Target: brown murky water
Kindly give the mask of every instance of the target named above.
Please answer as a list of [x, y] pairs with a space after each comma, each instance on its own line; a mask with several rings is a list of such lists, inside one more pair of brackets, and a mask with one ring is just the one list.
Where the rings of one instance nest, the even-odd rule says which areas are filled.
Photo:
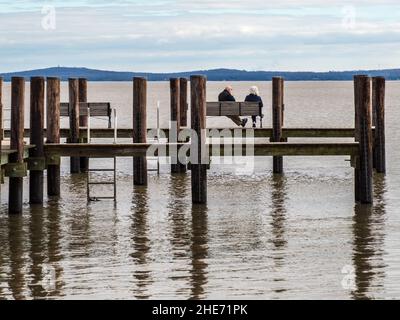
[[[148, 188], [134, 188], [132, 181], [132, 159], [118, 159], [118, 202], [97, 202], [87, 205], [85, 177], [68, 175], [68, 160], [63, 161], [62, 199], [46, 201], [44, 208], [25, 206], [24, 216], [12, 217], [7, 216], [7, 187], [3, 186], [1, 194], [0, 233], [0, 299], [62, 298], [117, 299], [172, 299], [215, 299], [323, 299], [400, 298], [400, 205], [399, 124], [400, 82], [389, 82], [387, 92], [388, 175], [375, 177], [375, 204], [373, 208], [354, 205], [353, 184], [353, 171], [344, 157], [286, 158], [284, 177], [273, 177], [271, 173], [272, 159], [257, 157], [255, 173], [237, 175], [234, 165], [212, 166], [209, 175], [209, 201], [207, 206], [191, 206], [190, 176], [171, 176], [164, 165], [160, 175], [151, 172]], [[351, 82], [286, 83], [286, 121], [288, 127], [351, 127], [353, 123], [353, 91]], [[118, 110], [121, 127], [130, 127], [131, 83], [90, 83], [89, 100], [111, 101]], [[168, 83], [149, 83], [149, 126], [155, 126], [155, 108], [157, 99], [161, 101], [163, 126], [168, 126]], [[208, 83], [208, 100], [214, 100], [225, 83]], [[234, 83], [237, 99], [243, 99], [251, 83]], [[271, 83], [258, 83], [268, 107], [271, 100]], [[227, 119], [209, 119], [209, 126], [232, 126]], [[112, 166], [111, 162], [93, 161], [92, 166]], [[5, 106], [9, 105], [9, 85], [5, 89]], [[102, 195], [110, 191], [104, 188], [96, 191]], [[66, 87], [63, 83], [63, 101], [67, 96]], [[106, 124], [98, 119], [95, 124], [100, 127]]]

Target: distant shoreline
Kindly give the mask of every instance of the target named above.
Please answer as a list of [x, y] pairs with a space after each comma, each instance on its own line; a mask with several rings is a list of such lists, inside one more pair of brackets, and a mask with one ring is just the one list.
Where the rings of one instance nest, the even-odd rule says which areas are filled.
[[13, 76], [29, 78], [37, 76], [46, 77], [59, 77], [63, 82], [71, 78], [85, 78], [89, 81], [102, 82], [122, 82], [131, 81], [133, 77], [144, 77], [153, 82], [160, 81], [169, 81], [170, 78], [188, 78], [192, 75], [205, 75], [209, 81], [243, 82], [246, 81], [271, 81], [273, 77], [278, 76], [285, 78], [286, 81], [305, 81], [309, 82], [326, 81], [352, 81], [355, 75], [364, 74], [373, 77], [382, 76], [391, 81], [400, 80], [400, 69], [370, 70], [341, 71], [319, 72], [303, 72], [259, 71], [250, 71], [229, 69], [198, 70], [187, 72], [165, 73], [126, 72], [107, 71], [83, 68], [57, 67], [50, 68], [7, 73], [0, 73], [0, 77], [3, 77], [5, 81], [9, 82]]

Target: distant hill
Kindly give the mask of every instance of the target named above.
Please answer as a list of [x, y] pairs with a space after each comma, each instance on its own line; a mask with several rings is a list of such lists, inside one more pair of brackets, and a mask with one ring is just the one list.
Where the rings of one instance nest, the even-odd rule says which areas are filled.
[[150, 81], [164, 81], [174, 77], [190, 77], [190, 75], [199, 74], [207, 76], [208, 80], [213, 81], [270, 81], [273, 76], [281, 76], [290, 81], [340, 81], [351, 80], [355, 74], [366, 74], [372, 76], [384, 76], [388, 80], [400, 80], [400, 69], [371, 70], [317, 72], [283, 72], [261, 71], [251, 71], [228, 69], [200, 70], [188, 72], [172, 73], [147, 73], [107, 71], [82, 68], [54, 67], [44, 69], [7, 73], [0, 74], [6, 81], [10, 81], [11, 77], [16, 76], [20, 76], [28, 78], [35, 76], [52, 77], [59, 77], [63, 80], [80, 77], [86, 78], [90, 81], [129, 81], [136, 76], [146, 77]]

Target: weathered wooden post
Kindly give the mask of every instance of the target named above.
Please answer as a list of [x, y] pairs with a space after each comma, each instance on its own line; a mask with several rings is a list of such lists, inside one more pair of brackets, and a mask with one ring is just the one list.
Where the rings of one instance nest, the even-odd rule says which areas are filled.
[[41, 77], [33, 77], [31, 80], [30, 107], [30, 144], [35, 146], [34, 148], [29, 150], [29, 159], [30, 181], [29, 187], [30, 203], [33, 204], [43, 204], [43, 189], [44, 171], [46, 167], [44, 153], [44, 113], [45, 91], [45, 79]]
[[373, 111], [375, 120], [373, 124], [375, 126], [374, 147], [374, 167], [378, 173], [386, 173], [386, 151], [385, 145], [386, 141], [385, 136], [385, 91], [386, 81], [384, 77], [373, 77]]
[[[279, 77], [274, 77], [273, 80], [273, 133], [272, 142], [282, 142], [282, 138], [283, 138], [282, 134], [283, 114], [283, 94], [284, 82], [283, 78]], [[273, 159], [273, 174], [283, 174], [283, 157], [279, 156], [275, 156]]]
[[[133, 80], [133, 143], [147, 143], [147, 81], [145, 78], [135, 77]], [[146, 157], [134, 157], [134, 186], [144, 186], [148, 184], [147, 160]]]
[[[3, 136], [4, 132], [3, 131], [3, 112], [2, 97], [3, 79], [4, 78], [0, 77], [0, 151], [1, 149], [2, 141], [4, 137]], [[1, 176], [0, 178], [1, 180]]]
[[[46, 132], [47, 136], [47, 143], [52, 144], [60, 144], [60, 79], [56, 78], [47, 78], [47, 128]], [[47, 159], [47, 180], [48, 196], [52, 197], [56, 197], [60, 196], [60, 157], [53, 156], [49, 159]]]
[[[181, 113], [180, 100], [181, 96], [180, 91], [180, 80], [175, 78], [170, 80], [170, 86], [171, 108], [171, 130], [176, 129], [174, 133], [170, 136], [174, 139], [169, 141], [172, 143], [179, 143], [179, 134], [181, 130], [181, 122], [180, 111]], [[177, 154], [171, 156], [171, 171], [173, 174], [186, 172], [186, 165], [180, 163], [178, 155], [179, 150], [176, 148], [169, 148]]]
[[358, 103], [358, 109], [359, 147], [359, 157], [357, 162], [358, 178], [358, 201], [363, 204], [373, 204], [373, 152], [372, 148], [373, 140], [372, 136], [371, 93], [371, 78], [367, 76], [358, 76], [358, 90], [359, 94]]
[[11, 133], [10, 148], [17, 151], [10, 156], [9, 185], [9, 214], [18, 214], [23, 212], [23, 177], [26, 176], [26, 166], [24, 162], [24, 111], [25, 85], [25, 81], [23, 77], [13, 77], [12, 79], [11, 116]]
[[[80, 103], [84, 102], [88, 102], [87, 93], [87, 80], [83, 78], [79, 78], [79, 101]], [[86, 173], [89, 167], [89, 159], [86, 157], [81, 157], [80, 160], [80, 170], [82, 173]], [[86, 115], [80, 115], [79, 120], [79, 126], [82, 127], [87, 127], [88, 125], [88, 116]], [[85, 142], [87, 143], [87, 139], [85, 139], [86, 141]]]
[[[205, 148], [205, 134], [204, 130], [206, 129], [206, 78], [203, 76], [193, 76], [190, 78], [191, 86], [191, 126], [193, 133], [197, 135], [197, 164], [192, 161], [191, 165], [192, 199], [193, 204], [207, 204], [207, 175], [208, 165], [203, 163], [203, 159], [202, 155]], [[192, 139], [192, 144], [193, 144], [196, 139]]]
[[[79, 126], [79, 79], [69, 79], [69, 108], [70, 130], [70, 136], [69, 143], [79, 143], [79, 131], [80, 133]], [[80, 157], [71, 157], [70, 162], [70, 170], [72, 174], [80, 173]]]
[[188, 125], [188, 80], [185, 78], [180, 78], [180, 123], [181, 127], [187, 127]]

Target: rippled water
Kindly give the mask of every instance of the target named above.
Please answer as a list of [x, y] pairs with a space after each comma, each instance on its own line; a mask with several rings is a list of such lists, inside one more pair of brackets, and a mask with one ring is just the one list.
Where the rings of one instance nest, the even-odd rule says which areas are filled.
[[[257, 158], [255, 173], [237, 175], [233, 165], [212, 166], [209, 175], [209, 201], [207, 206], [192, 206], [190, 195], [190, 175], [171, 176], [165, 166], [160, 174], [151, 173], [148, 188], [132, 187], [132, 159], [118, 159], [118, 202], [97, 202], [87, 205], [85, 176], [69, 176], [67, 159], [63, 162], [62, 197], [59, 201], [48, 200], [43, 208], [25, 206], [24, 216], [7, 216], [7, 184], [2, 186], [0, 224], [0, 299], [58, 298], [123, 299], [132, 298], [231, 299], [327, 299], [400, 298], [400, 205], [399, 124], [400, 82], [389, 82], [387, 90], [387, 131], [388, 175], [374, 177], [375, 203], [374, 208], [354, 205], [353, 184], [353, 171], [343, 157], [286, 158], [284, 177], [275, 177], [271, 174], [272, 160], [268, 158]], [[300, 82], [286, 84], [286, 127], [351, 127], [353, 123], [353, 91], [351, 82]], [[130, 127], [131, 83], [89, 83], [89, 97], [91, 101], [111, 101], [118, 110], [121, 127]], [[149, 83], [149, 126], [154, 126], [156, 100], [162, 101], [162, 126], [168, 126], [168, 83]], [[214, 100], [225, 83], [208, 83], [208, 100]], [[259, 83], [266, 105], [271, 106], [271, 83]], [[239, 100], [245, 96], [250, 83], [235, 83], [235, 93]], [[232, 125], [225, 119], [208, 119], [209, 126], [227, 127]], [[9, 85], [5, 89], [5, 106], [9, 105]], [[63, 83], [63, 101], [67, 96], [66, 87]], [[93, 166], [112, 165], [93, 161]], [[104, 194], [110, 190], [100, 188], [97, 192]], [[106, 125], [99, 119], [97, 127]]]

